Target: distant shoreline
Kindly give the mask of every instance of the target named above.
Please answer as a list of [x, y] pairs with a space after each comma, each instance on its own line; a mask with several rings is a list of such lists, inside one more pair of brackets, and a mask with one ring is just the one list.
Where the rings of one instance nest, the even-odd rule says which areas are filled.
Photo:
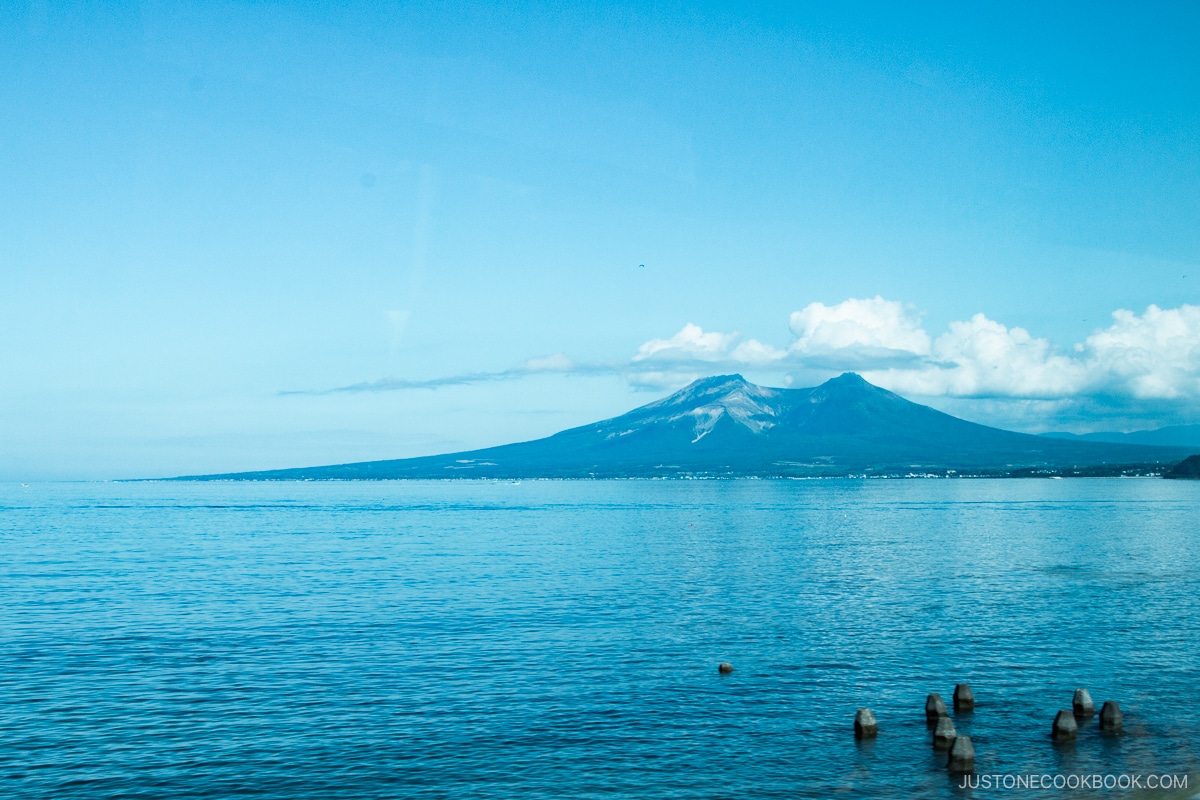
[[270, 476], [259, 473], [242, 473], [151, 478], [117, 479], [117, 483], [163, 482], [230, 483], [269, 483], [304, 482], [374, 483], [389, 481], [427, 482], [432, 481], [509, 483], [527, 481], [724, 481], [751, 480], [786, 481], [829, 480], [1001, 480], [1116, 478], [1167, 479], [1171, 468], [1163, 465], [1126, 465], [1118, 468], [1091, 467], [1068, 470], [1026, 468], [1007, 471], [992, 471], [892, 472], [807, 475], [785, 475], [678, 473], [666, 475], [529, 475], [495, 476], [486, 475], [348, 477], [288, 476]]

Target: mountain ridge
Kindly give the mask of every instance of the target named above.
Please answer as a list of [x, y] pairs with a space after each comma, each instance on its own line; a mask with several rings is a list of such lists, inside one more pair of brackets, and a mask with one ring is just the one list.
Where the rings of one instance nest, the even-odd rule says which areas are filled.
[[1127, 432], [1104, 431], [1082, 434], [1074, 434], [1066, 432], [1049, 432], [1040, 435], [1050, 438], [1110, 443], [1184, 447], [1200, 449], [1200, 424], [1168, 426], [1156, 429]]
[[852, 475], [1025, 475], [1160, 474], [1191, 453], [1185, 449], [1075, 441], [1017, 433], [970, 422], [908, 400], [872, 384], [855, 373], [845, 373], [818, 386], [802, 389], [763, 387], [746, 381], [741, 375], [722, 375], [697, 380], [675, 393], [618, 416], [563, 431], [541, 439], [434, 456], [287, 469], [181, 477], [196, 480], [275, 480], [481, 478], [834, 477]]

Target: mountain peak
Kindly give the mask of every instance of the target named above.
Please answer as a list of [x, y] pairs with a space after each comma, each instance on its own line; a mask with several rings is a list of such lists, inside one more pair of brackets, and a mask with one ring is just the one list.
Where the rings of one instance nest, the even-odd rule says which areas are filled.
[[691, 428], [694, 436], [693, 443], [700, 441], [724, 419], [757, 433], [773, 426], [776, 413], [773, 402], [779, 391], [755, 385], [747, 381], [739, 374], [706, 377], [695, 381], [669, 396], [635, 411], [638, 426], [682, 423]]
[[745, 394], [756, 395], [769, 391], [748, 382], [739, 374], [714, 376], [698, 379], [660, 401], [650, 404], [650, 406], [691, 406], [711, 402], [717, 398]]
[[845, 372], [838, 376], [828, 380], [814, 389], [814, 391], [823, 391], [827, 392], [831, 390], [844, 391], [886, 391], [868, 381], [858, 374], [853, 372]]
[[854, 372], [847, 372], [825, 382], [811, 390], [817, 396], [825, 398], [836, 397], [847, 397], [886, 396], [895, 397], [892, 393], [873, 384]]
[[721, 388], [737, 388], [750, 385], [741, 374], [731, 374], [713, 376], [697, 379], [685, 387], [682, 391], [708, 391]]

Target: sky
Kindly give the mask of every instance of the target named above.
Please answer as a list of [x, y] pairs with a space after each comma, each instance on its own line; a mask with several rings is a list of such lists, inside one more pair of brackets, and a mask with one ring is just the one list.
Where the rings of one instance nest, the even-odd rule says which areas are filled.
[[705, 375], [739, 372], [765, 386], [811, 386], [849, 369], [909, 398], [978, 421], [1026, 431], [1135, 430], [1200, 421], [1200, 5], [1180, 4], [826, 4], [835, 6], [682, 4], [46, 3], [0, 2], [0, 480], [108, 479], [286, 467], [432, 454], [529, 439], [626, 412]]

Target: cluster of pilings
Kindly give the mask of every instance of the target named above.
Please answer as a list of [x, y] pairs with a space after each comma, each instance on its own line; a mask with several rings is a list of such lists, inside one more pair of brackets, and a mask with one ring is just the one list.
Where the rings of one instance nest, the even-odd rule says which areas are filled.
[[[926, 721], [932, 732], [932, 744], [934, 751], [947, 751], [947, 769], [954, 773], [973, 773], [975, 754], [969, 735], [958, 735], [945, 703], [939, 694], [933, 693], [927, 696], [925, 707]], [[1071, 710], [1062, 710], [1057, 713], [1052, 728], [1052, 738], [1056, 743], [1075, 740], [1079, 724], [1095, 715], [1094, 703], [1087, 689], [1080, 688], [1075, 691]], [[859, 708], [855, 716], [854, 729], [856, 738], [875, 738], [878, 734], [878, 723], [870, 708]], [[1099, 726], [1102, 731], [1113, 732], [1120, 730], [1123, 723], [1122, 713], [1116, 701], [1108, 700], [1102, 706], [1099, 717]], [[956, 684], [953, 695], [953, 706], [955, 713], [974, 711], [975, 699], [969, 684]]]
[[[969, 773], [974, 771], [975, 752], [969, 736], [958, 735], [945, 703], [939, 694], [933, 693], [927, 696], [925, 707], [926, 723], [932, 730], [932, 745], [935, 751], [947, 751], [947, 768], [953, 773]], [[975, 702], [974, 694], [968, 684], [956, 684], [952, 697], [953, 706], [955, 713], [974, 711]]]
[[[1079, 688], [1074, 693], [1071, 710], [1060, 710], [1055, 717], [1051, 731], [1052, 739], [1056, 742], [1065, 742], [1075, 740], [1079, 725], [1092, 717], [1095, 713], [1095, 706], [1090, 694], [1086, 688]], [[1120, 730], [1123, 724], [1123, 715], [1117, 702], [1112, 700], [1106, 700], [1102, 706], [1099, 716], [1099, 726], [1102, 731], [1113, 732]]]

